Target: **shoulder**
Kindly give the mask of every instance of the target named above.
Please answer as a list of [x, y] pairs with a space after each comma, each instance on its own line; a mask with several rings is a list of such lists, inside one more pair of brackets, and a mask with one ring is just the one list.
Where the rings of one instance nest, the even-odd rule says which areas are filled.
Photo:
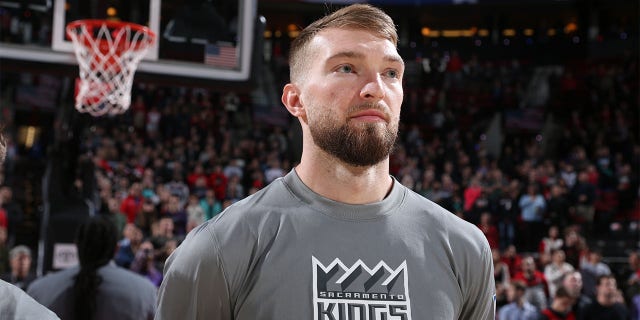
[[620, 314], [622, 314], [626, 315], [627, 311], [628, 311], [626, 306], [622, 303], [617, 303], [613, 305], [613, 309]]
[[249, 214], [257, 210], [260, 211], [276, 208], [280, 208], [284, 205], [283, 200], [290, 202], [293, 196], [287, 187], [286, 184], [282, 178], [278, 178], [254, 194], [236, 202], [232, 205], [224, 210], [220, 215], [216, 216], [216, 220], [227, 215], [227, 219], [234, 217], [239, 212], [244, 212], [245, 214]]
[[79, 271], [77, 267], [67, 269], [51, 273], [44, 276], [33, 281], [29, 286], [27, 292], [32, 296], [43, 293], [48, 292], [51, 288], [72, 283], [73, 276]]
[[515, 307], [516, 308], [514, 304], [512, 302], [501, 307], [498, 311], [500, 318], [503, 318], [505, 314], [507, 314], [512, 311]]
[[[177, 249], [171, 255], [165, 268], [165, 277], [169, 271], [172, 277], [176, 276], [190, 278], [194, 276], [201, 267], [205, 270], [217, 270], [223, 273], [230, 272], [238, 266], [243, 264], [249, 255], [243, 253], [252, 252], [257, 242], [258, 234], [273, 224], [265, 223], [265, 220], [276, 219], [284, 207], [291, 211], [292, 199], [280, 178], [256, 193], [231, 205], [212, 219], [207, 221], [191, 231]], [[230, 269], [225, 268], [226, 264]]]
[[114, 264], [110, 263], [104, 266], [99, 270], [100, 274], [107, 278], [103, 281], [112, 281], [118, 283], [126, 284], [128, 286], [132, 286], [136, 287], [139, 291], [145, 290], [148, 292], [154, 292], [155, 295], [156, 287], [149, 280], [144, 277], [129, 270], [120, 267]]
[[538, 310], [538, 308], [531, 303], [527, 301], [525, 301], [523, 305], [523, 308], [528, 311], [531, 312], [537, 312]]
[[23, 291], [21, 289], [3, 281], [0, 281], [0, 308], [0, 313], [2, 319], [39, 319], [44, 320], [55, 319], [59, 319], [55, 314], [37, 302]]
[[399, 214], [409, 216], [409, 224], [418, 228], [428, 237], [428, 241], [434, 244], [434, 250], [443, 250], [448, 257], [451, 269], [456, 277], [465, 299], [464, 315], [471, 317], [481, 315], [489, 317], [494, 313], [495, 300], [494, 299], [495, 287], [493, 275], [493, 267], [491, 251], [487, 240], [478, 227], [464, 220], [427, 199], [407, 189], [406, 203]]
[[483, 234], [478, 227], [466, 221], [426, 198], [409, 189], [404, 187], [407, 191], [405, 209], [409, 211], [411, 215], [417, 215], [416, 219], [421, 219], [428, 224], [430, 229], [437, 230], [442, 234], [451, 245], [453, 250], [460, 250], [473, 252], [477, 255], [481, 255], [487, 252], [490, 252], [488, 242]]
[[246, 241], [255, 240], [260, 232], [265, 232], [268, 227], [277, 223], [281, 216], [296, 212], [296, 208], [306, 206], [303, 202], [299, 200], [286, 184], [283, 178], [278, 178], [259, 191], [235, 203], [194, 231], [191, 237], [215, 243], [222, 246], [238, 244], [239, 241]]

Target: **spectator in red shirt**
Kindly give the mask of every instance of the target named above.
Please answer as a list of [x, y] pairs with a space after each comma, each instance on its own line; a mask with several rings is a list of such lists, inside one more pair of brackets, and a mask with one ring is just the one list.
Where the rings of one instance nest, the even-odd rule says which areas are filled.
[[457, 51], [453, 51], [447, 64], [447, 71], [453, 73], [459, 72], [461, 71], [463, 67], [463, 63]]
[[214, 169], [210, 176], [209, 175], [210, 186], [214, 189], [216, 197], [219, 201], [223, 201], [226, 197], [226, 191], [228, 179], [224, 174], [221, 165], [215, 165]]
[[464, 210], [467, 211], [471, 210], [472, 207], [475, 201], [481, 196], [482, 190], [480, 183], [477, 178], [473, 178], [470, 182], [470, 185], [465, 189], [464, 194]]
[[129, 188], [127, 197], [123, 200], [120, 207], [120, 211], [127, 217], [127, 223], [134, 223], [137, 215], [140, 211], [142, 207], [143, 202], [142, 193], [142, 189], [140, 183], [135, 182]]
[[206, 179], [207, 177], [202, 164], [199, 163], [195, 165], [194, 170], [193, 172], [188, 175], [187, 179], [187, 183], [189, 187], [190, 188], [194, 188], [196, 184], [196, 181], [201, 178], [205, 178]]
[[477, 226], [483, 233], [487, 239], [491, 248], [499, 248], [499, 235], [496, 226], [492, 224], [491, 219], [491, 214], [487, 212], [483, 212], [480, 217], [480, 222]]
[[533, 257], [528, 256], [523, 258], [522, 263], [522, 270], [514, 275], [513, 280], [518, 280], [522, 281], [526, 284], [527, 288], [525, 295], [525, 299], [540, 310], [546, 308], [549, 295], [548, 285], [544, 274], [536, 269], [536, 264]]
[[509, 245], [503, 254], [501, 259], [508, 267], [510, 272], [510, 276], [513, 278], [517, 272], [519, 272], [521, 269], [522, 258], [517, 252], [515, 245]]
[[[6, 229], [8, 228], [8, 220], [6, 212], [7, 211], [0, 207], [0, 227]], [[0, 204], [1, 206], [1, 202]]]

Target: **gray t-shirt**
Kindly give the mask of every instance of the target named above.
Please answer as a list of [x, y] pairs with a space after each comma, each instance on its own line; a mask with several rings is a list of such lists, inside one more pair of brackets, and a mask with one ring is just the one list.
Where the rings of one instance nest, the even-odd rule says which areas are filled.
[[494, 319], [495, 310], [493, 270], [491, 254], [486, 238], [478, 229], [395, 181], [391, 192], [383, 201], [365, 205], [350, 205], [329, 200], [309, 190], [293, 170], [283, 178], [278, 179], [256, 194], [236, 203], [212, 220], [195, 229], [169, 258], [164, 271], [165, 277], [160, 289], [156, 319], [232, 319], [243, 320], [282, 319], [351, 320]]
[[[97, 305], [94, 320], [108, 319], [133, 320], [154, 319], [157, 290], [155, 286], [147, 279], [131, 271], [121, 268], [111, 262], [99, 268], [97, 273], [103, 278], [98, 288], [96, 301]], [[40, 303], [52, 310], [62, 319], [73, 319], [73, 288], [75, 275], [79, 272], [79, 267], [74, 267], [47, 275], [35, 281], [29, 286], [27, 293]]]
[[0, 320], [29, 320], [33, 319], [44, 320], [59, 320], [56, 314], [41, 305], [28, 295], [21, 289], [0, 279]]

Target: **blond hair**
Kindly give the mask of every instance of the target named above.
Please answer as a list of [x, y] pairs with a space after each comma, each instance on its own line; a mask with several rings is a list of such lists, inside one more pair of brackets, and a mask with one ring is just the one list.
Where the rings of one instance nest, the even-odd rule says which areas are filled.
[[355, 4], [343, 8], [315, 21], [301, 31], [298, 36], [291, 44], [289, 56], [291, 82], [298, 81], [302, 76], [302, 72], [307, 69], [304, 64], [309, 60], [309, 53], [307, 50], [312, 39], [320, 32], [328, 28], [341, 28], [368, 31], [390, 41], [396, 46], [398, 39], [396, 27], [392, 19], [383, 11], [375, 7], [365, 4]]

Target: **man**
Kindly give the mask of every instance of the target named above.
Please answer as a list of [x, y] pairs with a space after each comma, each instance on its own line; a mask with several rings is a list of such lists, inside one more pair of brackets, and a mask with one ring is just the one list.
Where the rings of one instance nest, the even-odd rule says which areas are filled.
[[627, 267], [623, 270], [623, 277], [626, 281], [626, 285], [622, 287], [624, 288], [625, 301], [627, 301], [627, 305], [632, 306], [634, 303], [634, 297], [640, 297], [640, 252], [636, 251], [631, 251], [628, 256], [628, 263]]
[[554, 249], [551, 254], [551, 263], [547, 264], [544, 269], [544, 276], [547, 281], [549, 289], [549, 294], [552, 299], [554, 297], [557, 290], [562, 284], [563, 279], [565, 275], [575, 270], [574, 269], [573, 266], [565, 261], [565, 252], [561, 249]]
[[596, 195], [597, 189], [589, 180], [589, 173], [585, 170], [581, 170], [578, 175], [578, 180], [572, 190], [572, 195], [576, 204], [575, 209], [575, 216], [582, 225], [587, 236], [591, 235], [593, 231], [593, 224], [595, 213], [595, 208], [594, 206], [597, 194]]
[[142, 187], [140, 183], [134, 181], [129, 188], [127, 197], [122, 201], [120, 208], [120, 212], [127, 217], [127, 223], [135, 223], [138, 214], [142, 208], [143, 202], [142, 191]]
[[[36, 301], [19, 288], [4, 281], [0, 280], [0, 318], [5, 319], [31, 319], [54, 320], [59, 320], [59, 318], [52, 312], [36, 302]], [[0, 166], [4, 162], [6, 151], [6, 143], [2, 134], [0, 132]]]
[[522, 261], [522, 270], [514, 275], [513, 279], [522, 281], [526, 286], [525, 300], [526, 300], [532, 304], [539, 310], [543, 309], [547, 306], [548, 296], [548, 283], [543, 273], [537, 270], [534, 258], [531, 256], [527, 256]]
[[543, 223], [544, 213], [546, 206], [546, 202], [544, 197], [540, 191], [538, 185], [534, 183], [530, 183], [526, 188], [526, 192], [519, 199], [518, 205], [521, 210], [521, 215], [520, 215], [522, 222], [521, 229], [522, 235], [521, 237], [524, 251], [533, 251], [537, 249], [536, 245], [543, 235]]
[[564, 276], [562, 282], [562, 287], [565, 288], [570, 295], [573, 299], [573, 303], [572, 310], [576, 316], [577, 319], [580, 319], [582, 314], [587, 306], [592, 302], [591, 298], [582, 293], [583, 284], [582, 280], [582, 276], [580, 272], [576, 270], [568, 273]]
[[586, 307], [579, 320], [600, 320], [604, 319], [611, 320], [627, 320], [627, 311], [625, 306], [621, 302], [622, 300], [619, 295], [615, 278], [611, 275], [603, 275], [598, 278], [596, 290], [596, 299], [591, 304]]
[[32, 258], [31, 251], [26, 245], [18, 245], [9, 251], [10, 272], [2, 275], [2, 280], [6, 281], [20, 288], [25, 291], [28, 286], [35, 278], [35, 274], [31, 272]]
[[564, 287], [559, 287], [556, 291], [555, 295], [550, 306], [541, 311], [541, 316], [540, 320], [574, 320], [576, 319], [575, 315], [572, 310], [572, 305], [574, 299]]
[[537, 320], [539, 317], [538, 310], [535, 306], [525, 300], [526, 283], [516, 280], [510, 283], [507, 287], [507, 298], [510, 303], [504, 306], [499, 310], [498, 319], [503, 320]]
[[117, 234], [115, 226], [108, 218], [101, 216], [95, 216], [82, 223], [77, 232], [75, 242], [78, 248], [78, 255], [80, 266], [50, 274], [33, 282], [27, 291], [34, 299], [50, 309], [63, 319], [91, 319], [95, 320], [106, 319], [153, 319], [155, 310], [156, 288], [150, 281], [130, 271], [116, 266], [112, 260], [117, 242]]
[[284, 177], [277, 179], [255, 194], [234, 204], [210, 221], [193, 230], [168, 260], [160, 292], [157, 319], [407, 319], [494, 319], [494, 285], [491, 254], [487, 241], [478, 229], [403, 186], [389, 175], [389, 155], [396, 139], [403, 96], [402, 81], [404, 64], [396, 49], [397, 37], [394, 23], [383, 11], [367, 5], [357, 4], [342, 9], [313, 23], [302, 31], [292, 45], [290, 54], [291, 82], [284, 87], [282, 100], [288, 111], [301, 122], [303, 137], [303, 150], [300, 164]]
[[582, 262], [581, 267], [581, 272], [583, 277], [583, 281], [584, 285], [583, 290], [587, 295], [593, 298], [596, 294], [597, 281], [600, 277], [604, 275], [608, 275], [612, 274], [611, 270], [608, 265], [602, 262], [602, 256], [601, 252], [597, 249], [593, 249], [589, 251], [586, 260]]

